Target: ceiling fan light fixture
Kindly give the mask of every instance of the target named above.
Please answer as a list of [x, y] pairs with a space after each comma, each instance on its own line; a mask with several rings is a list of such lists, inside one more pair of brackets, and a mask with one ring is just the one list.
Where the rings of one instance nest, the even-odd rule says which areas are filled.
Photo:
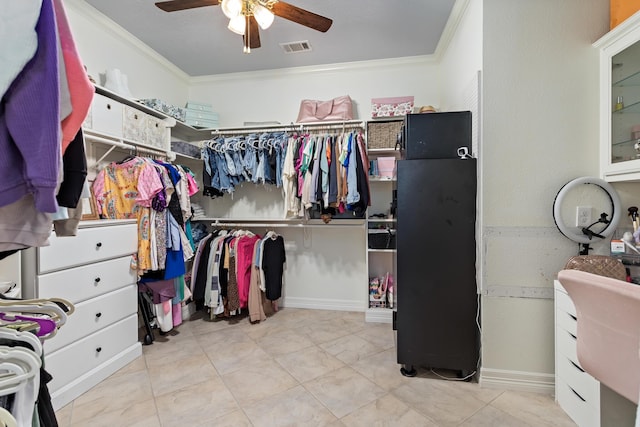
[[261, 5], [262, 4], [255, 3], [253, 7], [253, 15], [261, 29], [265, 30], [270, 27], [274, 20], [274, 14], [267, 8]]
[[244, 15], [238, 15], [235, 17], [231, 18], [228, 25], [228, 29], [235, 33], [239, 35], [243, 35], [245, 34], [246, 24], [246, 20]]
[[242, 0], [222, 0], [221, 5], [222, 10], [225, 15], [230, 19], [232, 19], [242, 14], [243, 5]]

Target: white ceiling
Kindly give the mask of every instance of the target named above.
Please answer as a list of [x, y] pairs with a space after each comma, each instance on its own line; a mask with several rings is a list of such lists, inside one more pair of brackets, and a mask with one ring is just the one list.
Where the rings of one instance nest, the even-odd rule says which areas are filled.
[[[226, 28], [228, 22], [219, 5], [168, 13], [157, 8], [154, 4], [155, 0], [84, 0], [89, 4], [114, 21], [191, 76], [196, 76], [347, 62], [433, 54], [456, 0], [288, 0], [293, 5], [333, 19], [333, 25], [325, 34], [277, 17], [269, 29], [260, 31], [261, 48], [252, 50], [250, 54], [242, 54], [242, 38]], [[313, 51], [287, 55], [278, 44], [282, 43], [309, 40]]]

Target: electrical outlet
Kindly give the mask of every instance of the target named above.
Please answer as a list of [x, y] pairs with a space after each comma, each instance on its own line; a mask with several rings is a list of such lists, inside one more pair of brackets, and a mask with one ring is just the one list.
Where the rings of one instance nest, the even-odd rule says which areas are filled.
[[592, 208], [589, 206], [576, 206], [576, 227], [585, 227], [589, 226], [592, 222], [591, 214]]

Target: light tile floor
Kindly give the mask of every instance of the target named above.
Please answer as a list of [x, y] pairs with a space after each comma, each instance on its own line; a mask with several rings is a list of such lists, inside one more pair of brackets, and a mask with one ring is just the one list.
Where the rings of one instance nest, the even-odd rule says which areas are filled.
[[394, 336], [390, 325], [365, 323], [363, 313], [292, 309], [284, 308], [261, 324], [250, 324], [247, 318], [210, 321], [200, 318], [186, 322], [166, 336], [157, 336], [156, 343], [143, 347], [143, 356], [122, 369], [56, 413], [60, 426], [253, 426], [257, 427], [292, 426], [466, 426], [576, 426], [549, 395], [480, 388], [477, 383], [442, 380], [426, 369], [419, 372], [418, 378], [406, 378], [401, 375], [395, 357]]

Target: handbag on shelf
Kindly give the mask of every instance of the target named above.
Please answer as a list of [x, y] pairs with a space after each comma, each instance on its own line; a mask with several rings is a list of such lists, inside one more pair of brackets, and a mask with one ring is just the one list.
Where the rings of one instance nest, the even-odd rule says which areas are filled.
[[327, 121], [344, 121], [353, 119], [352, 104], [351, 98], [347, 95], [325, 101], [311, 100], [306, 99], [301, 101], [297, 123], [303, 123]]
[[571, 257], [567, 262], [564, 269], [574, 269], [590, 273], [625, 281], [626, 279], [626, 270], [623, 264], [618, 260], [609, 256], [599, 255], [581, 255]]

